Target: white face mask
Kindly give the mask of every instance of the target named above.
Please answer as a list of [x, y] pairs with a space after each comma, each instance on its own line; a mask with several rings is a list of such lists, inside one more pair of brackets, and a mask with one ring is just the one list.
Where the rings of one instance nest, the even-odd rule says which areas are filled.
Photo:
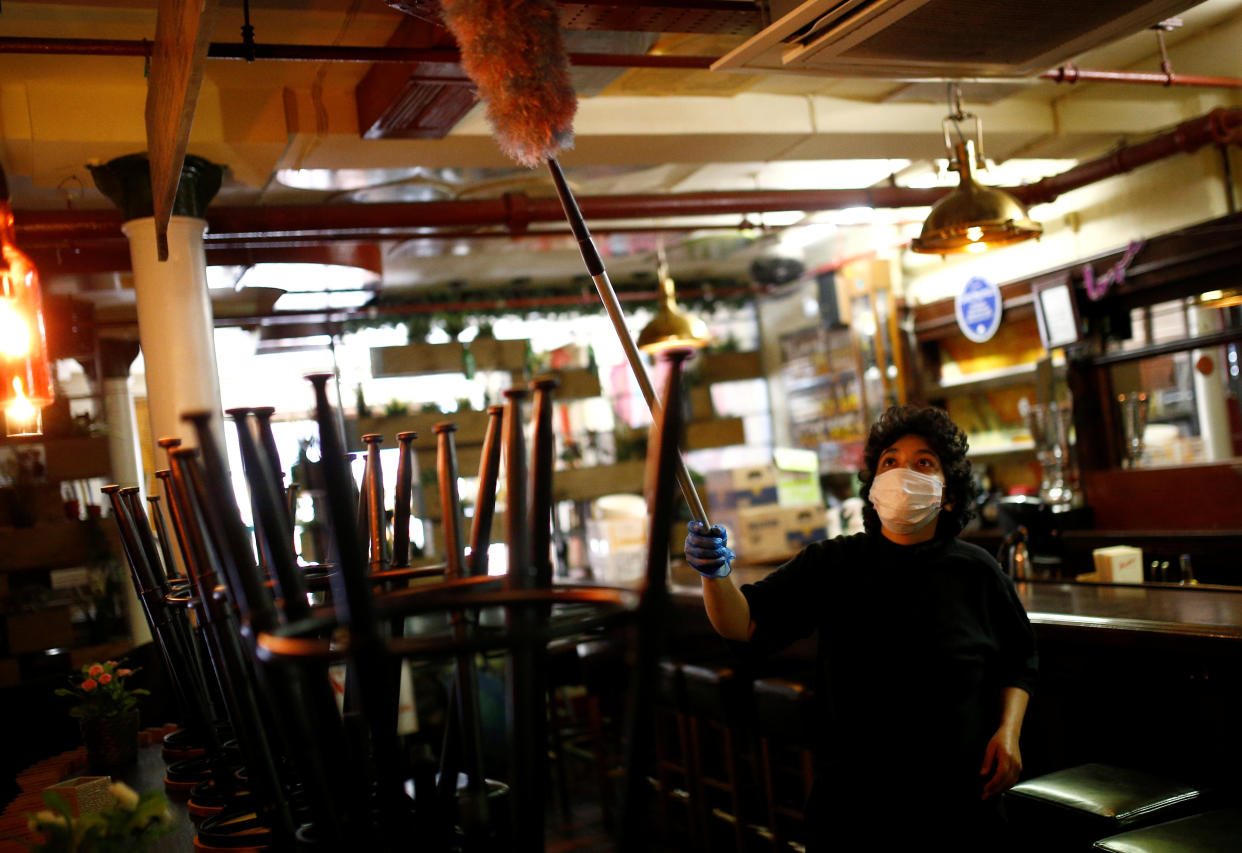
[[895, 468], [876, 477], [871, 486], [869, 497], [884, 527], [897, 534], [907, 534], [916, 532], [931, 523], [937, 518], [941, 508], [943, 489], [943, 481], [938, 477], [924, 474], [905, 468]]

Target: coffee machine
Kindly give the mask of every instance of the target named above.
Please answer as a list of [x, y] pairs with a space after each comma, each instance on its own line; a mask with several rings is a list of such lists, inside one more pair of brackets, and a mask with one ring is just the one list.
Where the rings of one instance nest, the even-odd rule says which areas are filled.
[[1064, 543], [1062, 535], [1065, 530], [1089, 529], [1094, 524], [1090, 506], [1070, 506], [1049, 503], [1039, 496], [1019, 495], [1001, 498], [998, 503], [998, 522], [1005, 539], [1016, 545], [1017, 537], [1010, 536], [1021, 528], [1025, 529], [1025, 541], [1028, 554], [1028, 575], [1038, 579], [1069, 578], [1078, 572], [1066, 565]]

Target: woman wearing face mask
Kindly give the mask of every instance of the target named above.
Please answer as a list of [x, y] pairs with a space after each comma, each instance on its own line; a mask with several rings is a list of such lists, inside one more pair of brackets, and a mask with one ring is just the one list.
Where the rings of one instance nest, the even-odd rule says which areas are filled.
[[761, 581], [738, 588], [731, 577], [726, 531], [693, 522], [686, 543], [687, 561], [702, 574], [706, 611], [715, 630], [750, 653], [771, 653], [818, 631], [815, 684], [816, 712], [815, 782], [807, 810], [808, 850], [913, 849], [942, 845], [954, 850], [1002, 851], [1008, 849], [999, 794], [1017, 781], [1021, 768], [1019, 733], [1037, 671], [1033, 632], [1012, 584], [987, 551], [956, 539], [970, 517], [974, 493], [964, 433], [938, 408], [893, 407], [876, 422], [868, 435], [860, 477], [866, 532], [813, 544]]

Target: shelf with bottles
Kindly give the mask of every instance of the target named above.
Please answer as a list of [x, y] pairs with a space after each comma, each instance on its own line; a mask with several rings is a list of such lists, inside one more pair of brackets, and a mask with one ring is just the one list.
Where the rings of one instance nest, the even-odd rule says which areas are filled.
[[[1034, 384], [1037, 380], [1038, 362], [1025, 362], [1018, 364], [1005, 366], [969, 373], [954, 373], [948, 376], [942, 375], [939, 380], [930, 380], [925, 390], [928, 397], [940, 395], [970, 393], [1006, 387], [1016, 384]], [[1051, 361], [1052, 379], [1064, 379], [1066, 363], [1059, 351]]]
[[994, 432], [968, 435], [969, 446], [967, 454], [968, 458], [997, 456], [1016, 453], [1029, 453], [1034, 451], [1035, 445], [1028, 431], [1007, 430]]
[[924, 397], [929, 399], [991, 390], [1018, 384], [1035, 384], [1041, 380], [1040, 371], [1045, 365], [1051, 369], [1046, 381], [1061, 379], [1065, 376], [1065, 359], [1060, 351], [1055, 352], [1050, 363], [1041, 341], [1035, 317], [1006, 318], [991, 340], [981, 342], [970, 341], [963, 335], [944, 336], [925, 343], [922, 347]]

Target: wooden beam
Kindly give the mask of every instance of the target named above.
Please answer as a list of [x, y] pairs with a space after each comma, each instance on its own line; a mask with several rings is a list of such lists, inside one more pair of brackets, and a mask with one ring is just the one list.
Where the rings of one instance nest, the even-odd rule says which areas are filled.
[[186, 152], [214, 23], [217, 0], [159, 0], [155, 40], [151, 56], [145, 113], [153, 206], [160, 261], [168, 260], [167, 230]]

